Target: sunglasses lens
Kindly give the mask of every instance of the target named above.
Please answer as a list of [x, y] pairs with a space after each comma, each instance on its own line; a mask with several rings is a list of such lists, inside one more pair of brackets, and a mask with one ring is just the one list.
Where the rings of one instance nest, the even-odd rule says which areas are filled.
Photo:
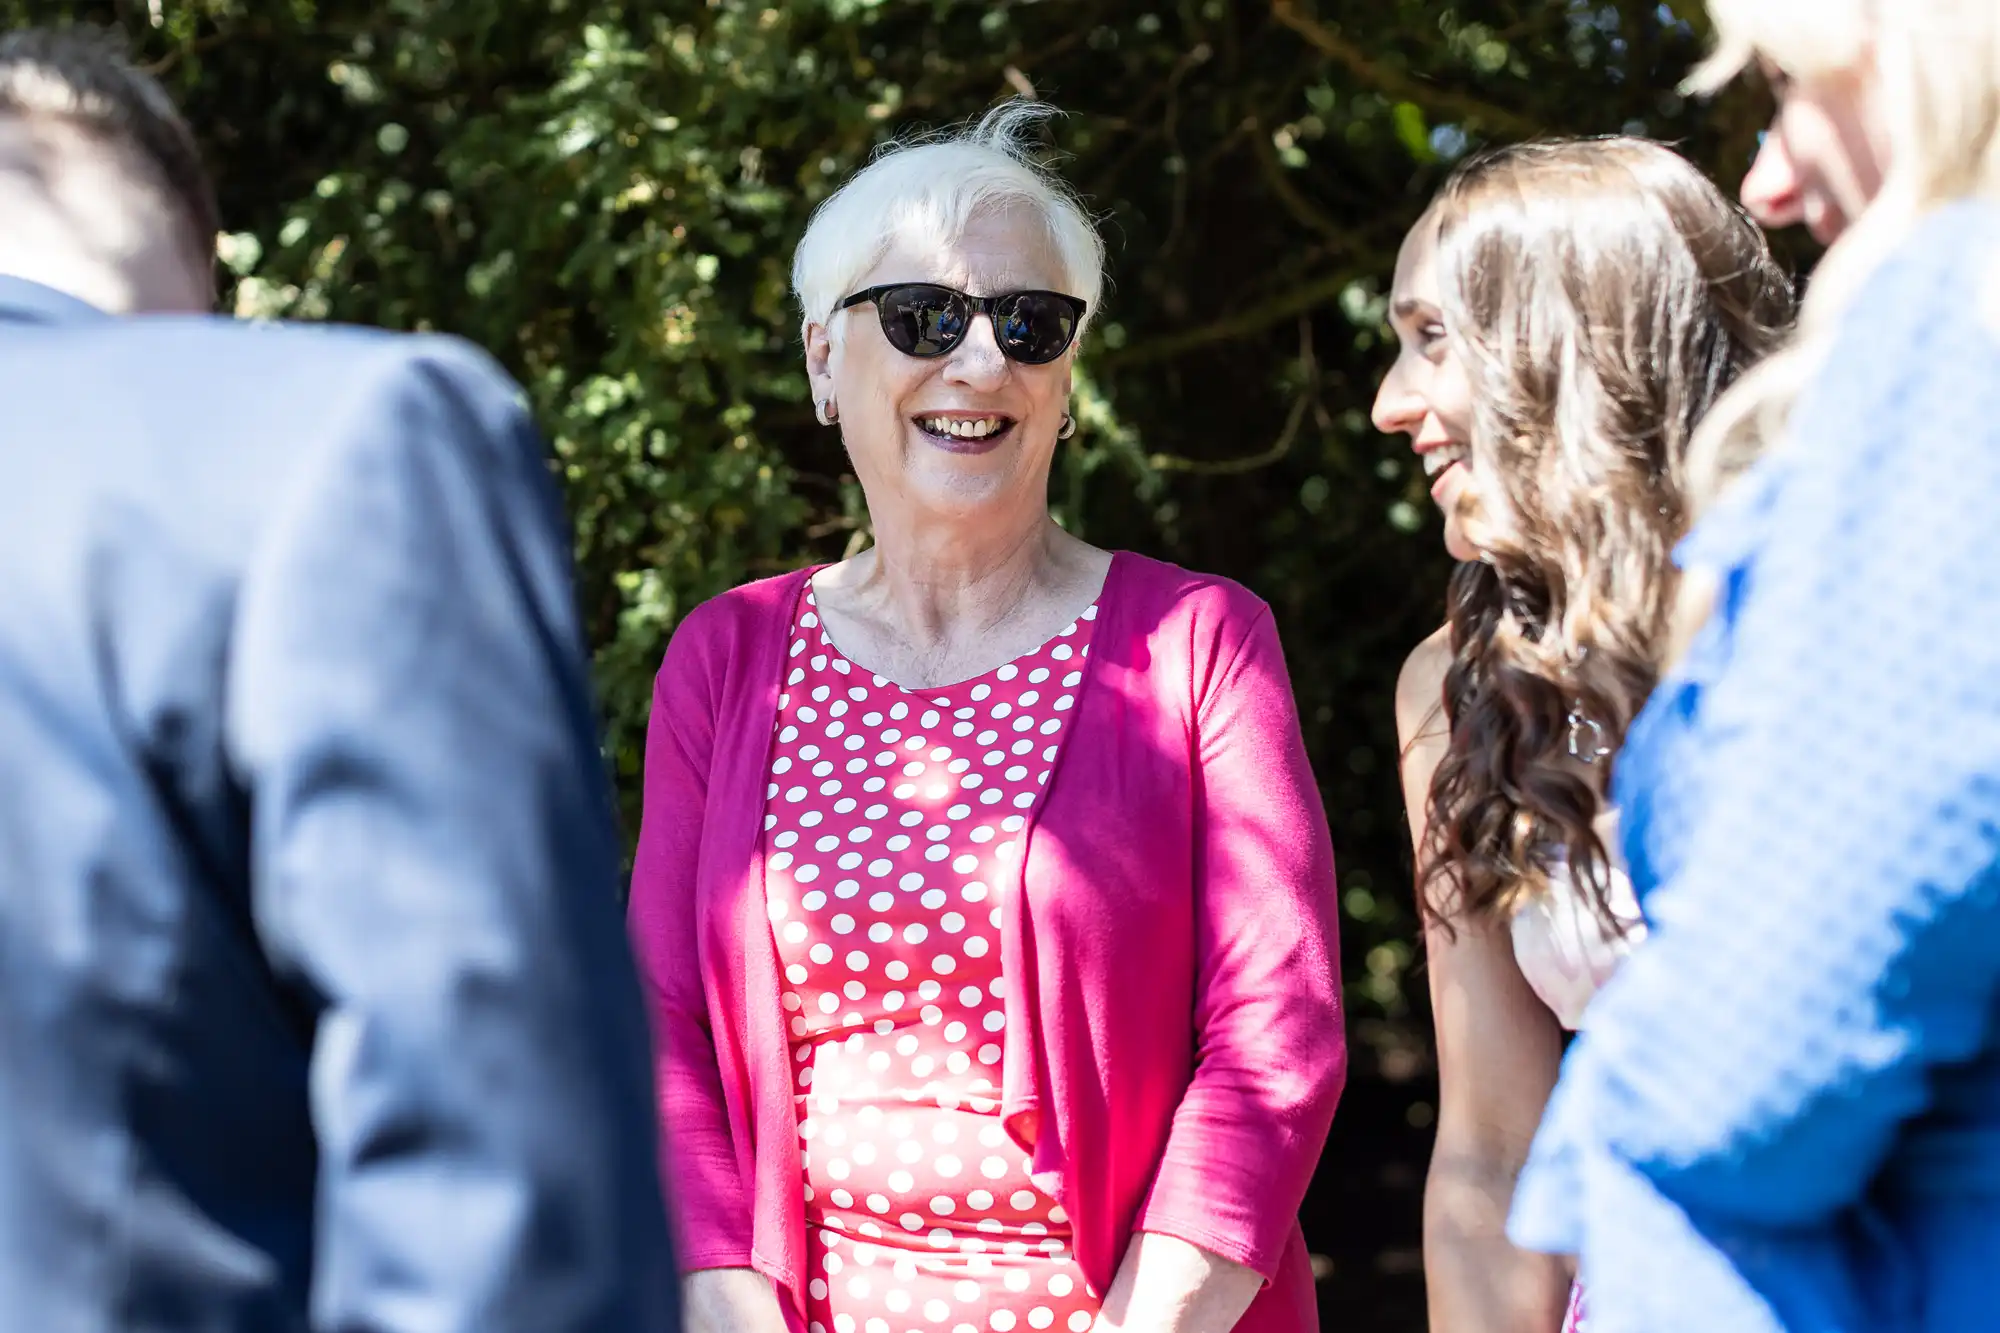
[[968, 321], [968, 312], [962, 298], [946, 288], [926, 285], [898, 287], [884, 294], [877, 301], [881, 325], [891, 345], [905, 354], [917, 357], [934, 357], [946, 353], [964, 337]]
[[1017, 295], [1006, 302], [996, 313], [996, 334], [1003, 352], [1023, 364], [1044, 364], [1061, 356], [1075, 335], [1077, 314], [1070, 304], [1052, 295], [1032, 292]]

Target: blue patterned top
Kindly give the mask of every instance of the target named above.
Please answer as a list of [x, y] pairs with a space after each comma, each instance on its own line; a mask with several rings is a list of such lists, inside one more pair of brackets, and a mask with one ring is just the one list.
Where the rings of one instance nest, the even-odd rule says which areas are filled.
[[1654, 933], [1600, 995], [1568, 1060], [1516, 1197], [1511, 1232], [1530, 1248], [1579, 1253], [1594, 1329], [1606, 1333], [1963, 1331], [2000, 1322], [2000, 314], [2000, 206], [1958, 205], [1938, 212], [1873, 276], [1847, 315], [1824, 370], [1793, 416], [1794, 446], [1764, 461], [1683, 545], [1682, 561], [1720, 574], [1717, 610], [1631, 730], [1616, 772], [1627, 857]]

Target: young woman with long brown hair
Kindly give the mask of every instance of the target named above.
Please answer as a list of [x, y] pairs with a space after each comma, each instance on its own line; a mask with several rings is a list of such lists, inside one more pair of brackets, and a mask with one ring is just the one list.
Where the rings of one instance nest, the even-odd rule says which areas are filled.
[[1655, 680], [1678, 587], [1671, 554], [1686, 525], [1685, 454], [1697, 420], [1789, 321], [1790, 291], [1756, 227], [1687, 161], [1654, 142], [1614, 138], [1525, 144], [1475, 159], [1456, 172], [1404, 243], [1393, 286], [1391, 318], [1402, 349], [1374, 404], [1377, 428], [1409, 436], [1444, 513], [1446, 546], [1461, 562], [1450, 583], [1447, 624], [1412, 652], [1398, 686], [1398, 717], [1437, 1032], [1441, 1101], [1425, 1207], [1425, 1250], [1433, 1329], [1551, 1333], [1581, 1317], [1566, 1263], [1510, 1246], [1504, 1228], [1513, 1186], [1558, 1073], [1566, 1030], [1581, 1026], [1587, 1001], [1642, 932], [1630, 887], [1612, 852], [1609, 762]]

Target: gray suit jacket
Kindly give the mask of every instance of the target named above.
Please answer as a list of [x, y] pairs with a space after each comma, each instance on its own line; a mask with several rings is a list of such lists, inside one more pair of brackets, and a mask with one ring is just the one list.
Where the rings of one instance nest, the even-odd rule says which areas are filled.
[[0, 278], [0, 1328], [49, 1333], [650, 1333], [675, 1327], [675, 1278], [660, 1195], [644, 1017], [616, 906], [617, 845], [597, 745], [560, 511], [540, 444], [505, 376], [461, 343], [345, 330], [255, 327], [217, 319], [110, 319], [44, 288]]

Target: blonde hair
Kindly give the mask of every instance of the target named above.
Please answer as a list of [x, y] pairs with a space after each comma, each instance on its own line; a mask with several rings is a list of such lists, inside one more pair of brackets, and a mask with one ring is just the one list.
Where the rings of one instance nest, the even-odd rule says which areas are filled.
[[[1696, 505], [1707, 505], [1750, 461], [1782, 441], [1792, 404], [1822, 363], [1840, 314], [1876, 267], [1938, 206], [1963, 198], [2000, 199], [2000, 5], [1993, 0], [1707, 0], [1718, 38], [1716, 51], [1689, 81], [1693, 90], [1715, 90], [1760, 56], [1796, 79], [1808, 80], [1874, 66], [1877, 102], [1889, 158], [1877, 197], [1826, 254], [1815, 272], [1793, 342], [1727, 394], [1696, 436], [1689, 462]], [[1689, 606], [1682, 615], [1681, 639], [1706, 608]], [[1990, 320], [2000, 317], [1991, 283], [1981, 293]]]
[[[1756, 226], [1698, 170], [1670, 149], [1643, 139], [1610, 138], [1521, 144], [1472, 161], [1452, 176], [1433, 205], [1445, 332], [1472, 379], [1471, 454], [1488, 515], [1468, 514], [1468, 531], [1485, 556], [1454, 573], [1449, 608], [1452, 655], [1445, 691], [1451, 741], [1432, 781], [1424, 902], [1435, 917], [1508, 913], [1565, 862], [1609, 921], [1607, 857], [1593, 826], [1603, 798], [1568, 753], [1572, 709], [1595, 724], [1587, 743], [1615, 748], [1654, 683], [1677, 583], [1671, 553], [1685, 526], [1685, 455], [1696, 425], [1719, 396], [1774, 343], [1791, 315], [1790, 289]], [[1441, 883], [1454, 897], [1434, 902]]]
[[816, 209], [793, 255], [792, 282], [805, 325], [828, 323], [836, 305], [881, 260], [899, 236], [957, 239], [972, 221], [1012, 207], [1024, 208], [1040, 219], [1061, 266], [1066, 291], [1088, 303], [1084, 329], [1097, 311], [1104, 283], [1105, 246], [1085, 207], [1070, 186], [1032, 155], [1032, 131], [1060, 113], [1047, 104], [1016, 98], [994, 107], [977, 121], [923, 139], [890, 142]]

